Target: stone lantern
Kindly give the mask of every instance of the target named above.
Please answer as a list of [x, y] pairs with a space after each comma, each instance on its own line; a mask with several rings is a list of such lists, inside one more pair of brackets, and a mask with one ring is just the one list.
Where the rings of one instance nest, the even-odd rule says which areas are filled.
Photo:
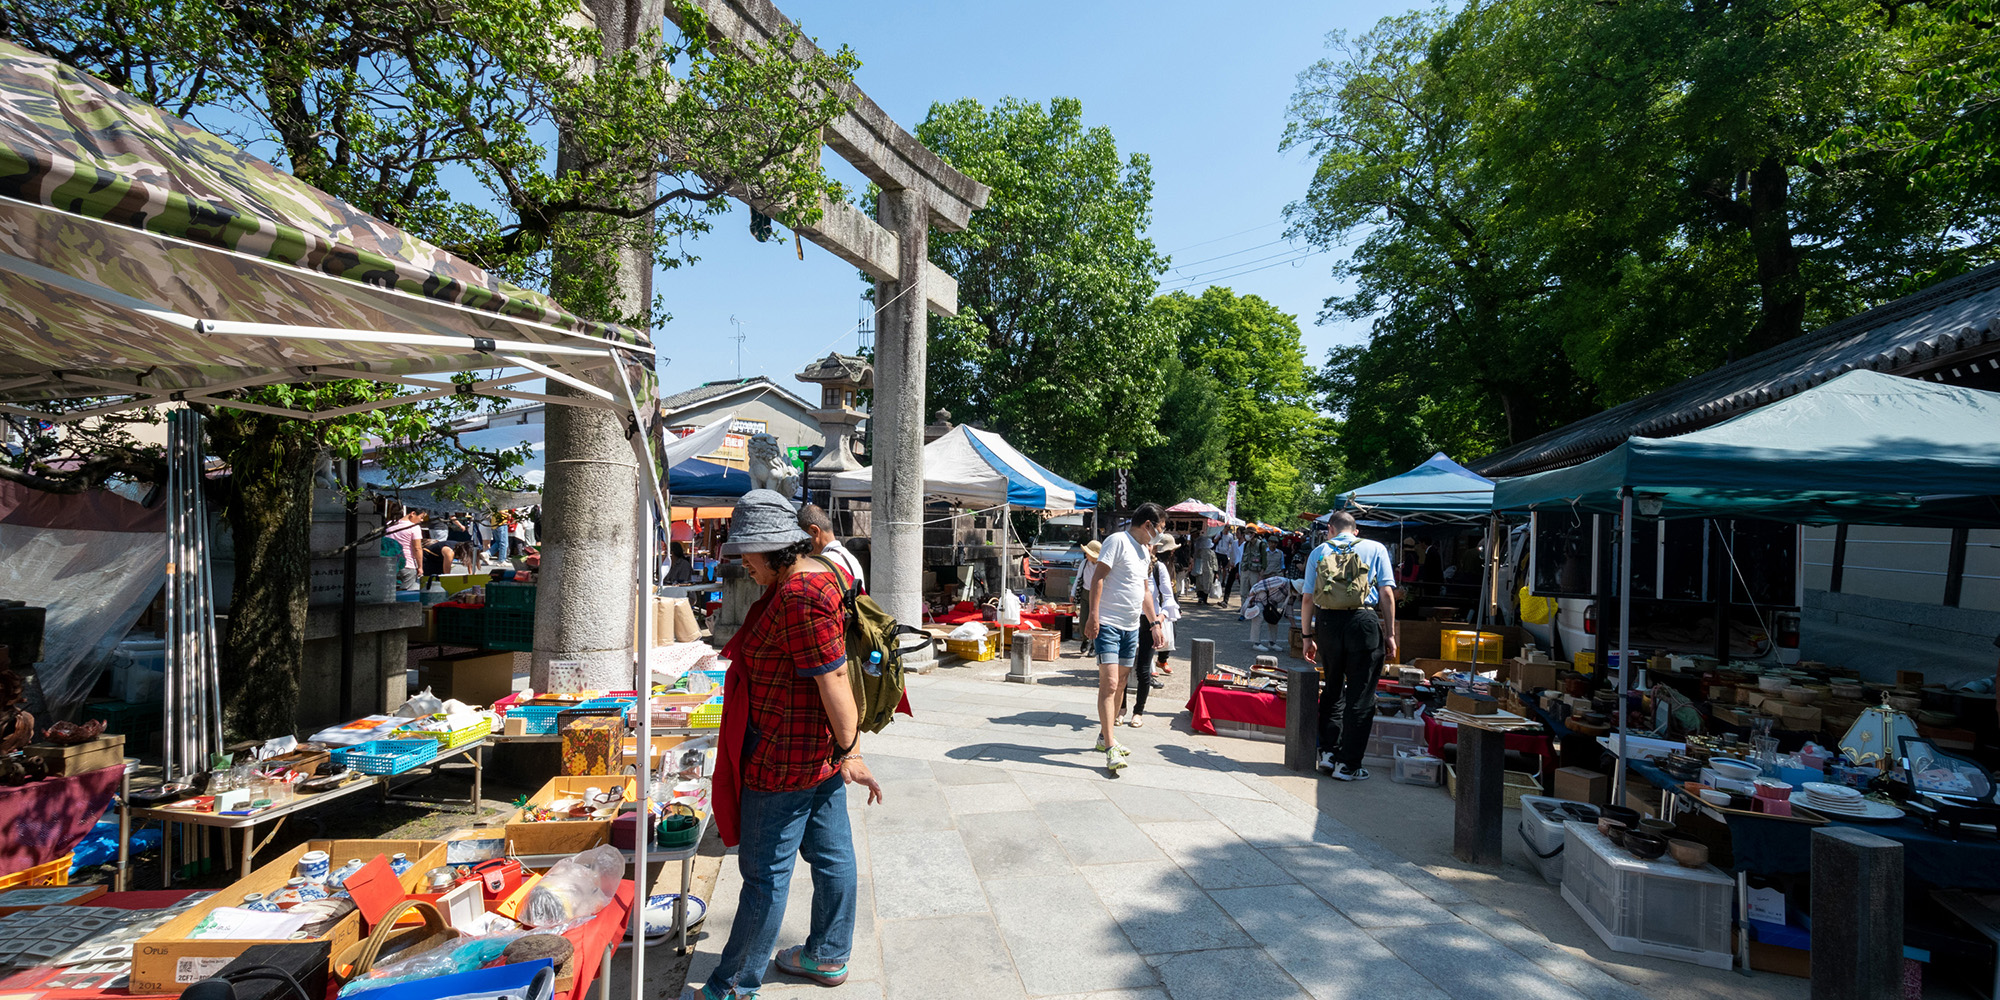
[[821, 406], [812, 412], [826, 437], [822, 452], [806, 470], [806, 485], [809, 493], [824, 493], [831, 475], [863, 468], [857, 453], [857, 426], [867, 415], [856, 407], [859, 392], [873, 388], [873, 368], [865, 359], [835, 352], [808, 366], [795, 376], [799, 381], [819, 384], [821, 388]]

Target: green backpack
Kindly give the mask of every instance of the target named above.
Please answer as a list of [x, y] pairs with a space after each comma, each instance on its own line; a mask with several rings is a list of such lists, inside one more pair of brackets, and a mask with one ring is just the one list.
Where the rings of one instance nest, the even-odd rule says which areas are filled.
[[1313, 583], [1313, 597], [1316, 608], [1333, 610], [1354, 610], [1365, 606], [1367, 596], [1373, 587], [1370, 570], [1354, 544], [1344, 546], [1331, 541], [1319, 562], [1317, 579]]
[[[890, 723], [906, 689], [902, 658], [905, 653], [926, 648], [933, 638], [922, 630], [902, 625], [860, 589], [858, 582], [830, 560], [813, 556], [844, 582], [843, 605], [846, 613], [845, 634], [850, 680], [858, 712], [859, 732], [878, 733]], [[901, 635], [922, 635], [925, 642], [905, 647], [900, 644]]]

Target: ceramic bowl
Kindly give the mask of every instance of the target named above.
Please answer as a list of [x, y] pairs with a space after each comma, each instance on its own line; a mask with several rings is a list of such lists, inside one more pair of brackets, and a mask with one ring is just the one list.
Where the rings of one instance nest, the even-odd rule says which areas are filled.
[[1637, 811], [1628, 807], [1615, 805], [1605, 805], [1600, 807], [1600, 815], [1617, 821], [1629, 828], [1636, 828], [1641, 817]]
[[1777, 693], [1782, 691], [1790, 685], [1790, 678], [1780, 674], [1767, 674], [1759, 677], [1758, 682], [1760, 689], [1767, 693]]
[[1709, 767], [1722, 777], [1735, 780], [1752, 780], [1762, 773], [1758, 766], [1748, 761], [1737, 758], [1713, 757], [1709, 761]]
[[1599, 832], [1616, 844], [1622, 845], [1624, 838], [1629, 828], [1622, 822], [1605, 818], [1600, 816], [1598, 823]]
[[1660, 857], [1666, 852], [1667, 842], [1664, 838], [1642, 831], [1630, 831], [1625, 834], [1623, 845], [1625, 849], [1636, 857], [1645, 860], [1652, 860]]
[[1782, 695], [1786, 701], [1794, 705], [1803, 706], [1812, 704], [1819, 696], [1819, 692], [1799, 685], [1793, 685], [1783, 689]]
[[1639, 826], [1640, 830], [1668, 840], [1675, 828], [1675, 824], [1667, 820], [1655, 818], [1646, 818], [1641, 820]]
[[1728, 792], [1712, 789], [1704, 789], [1699, 794], [1700, 798], [1710, 805], [1717, 807], [1727, 807], [1730, 802], [1730, 796]]
[[1767, 778], [1756, 778], [1753, 783], [1755, 787], [1757, 797], [1768, 799], [1789, 799], [1794, 786], [1790, 783], [1779, 780]]
[[1671, 839], [1668, 843], [1668, 850], [1674, 861], [1684, 867], [1691, 868], [1700, 868], [1707, 864], [1709, 856], [1709, 848], [1702, 843], [1685, 839]]

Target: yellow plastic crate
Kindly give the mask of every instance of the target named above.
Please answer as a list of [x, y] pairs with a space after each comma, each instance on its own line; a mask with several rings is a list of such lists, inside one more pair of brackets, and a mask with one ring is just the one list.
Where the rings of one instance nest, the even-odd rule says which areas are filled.
[[1472, 630], [1442, 630], [1440, 634], [1442, 659], [1457, 661], [1474, 661], [1474, 642], [1477, 634], [1478, 662], [1484, 664], [1498, 664], [1503, 658], [1504, 637], [1498, 633], [1486, 632], [1476, 633]]
[[20, 872], [0, 876], [0, 890], [61, 886], [67, 886], [74, 854], [66, 854], [60, 857]]
[[477, 725], [448, 732], [429, 731], [400, 728], [392, 735], [397, 738], [427, 738], [437, 740], [439, 752], [460, 748], [484, 738], [492, 732], [492, 721], [483, 717]]
[[719, 728], [721, 721], [723, 706], [719, 703], [708, 703], [688, 711], [688, 726], [696, 728]]
[[948, 651], [968, 661], [988, 661], [999, 657], [1000, 635], [997, 630], [978, 640], [946, 640], [945, 644]]

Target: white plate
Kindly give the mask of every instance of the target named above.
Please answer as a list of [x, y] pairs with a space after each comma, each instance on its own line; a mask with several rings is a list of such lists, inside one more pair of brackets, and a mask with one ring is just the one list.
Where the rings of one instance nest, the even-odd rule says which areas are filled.
[[1858, 801], [1863, 797], [1858, 790], [1850, 787], [1824, 782], [1806, 782], [1801, 786], [1805, 791], [1823, 799], [1846, 801]]
[[1904, 811], [1896, 807], [1864, 799], [1859, 800], [1856, 806], [1847, 808], [1828, 806], [1811, 801], [1808, 797], [1808, 793], [1794, 793], [1790, 799], [1793, 805], [1802, 806], [1852, 819], [1867, 820], [1890, 820], [1900, 818], [1905, 815]]

